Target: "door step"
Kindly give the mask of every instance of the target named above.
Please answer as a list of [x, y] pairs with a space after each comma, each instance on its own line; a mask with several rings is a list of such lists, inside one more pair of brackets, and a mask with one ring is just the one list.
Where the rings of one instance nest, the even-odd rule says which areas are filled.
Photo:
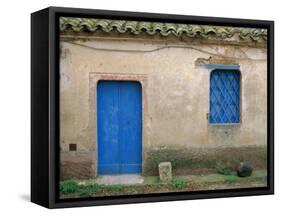
[[144, 178], [140, 175], [136, 174], [124, 174], [120, 175], [101, 175], [96, 179], [96, 183], [100, 184], [109, 185], [130, 185], [141, 184], [144, 182]]

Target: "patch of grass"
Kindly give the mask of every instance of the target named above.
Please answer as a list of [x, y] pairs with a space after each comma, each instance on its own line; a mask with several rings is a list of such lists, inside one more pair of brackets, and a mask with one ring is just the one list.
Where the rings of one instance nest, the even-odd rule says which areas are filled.
[[212, 185], [211, 185], [207, 187], [207, 190], [214, 190], [216, 188]]
[[230, 175], [226, 177], [224, 181], [225, 183], [229, 184], [233, 184], [238, 182], [238, 177], [233, 175]]
[[126, 186], [124, 185], [99, 185], [103, 188], [105, 188], [110, 192], [119, 192], [123, 190]]
[[74, 193], [78, 191], [79, 190], [79, 186], [77, 182], [74, 180], [67, 180], [60, 182], [60, 191], [63, 193]]
[[159, 176], [143, 176], [144, 180], [144, 184], [153, 184], [161, 182], [160, 181], [160, 180]]
[[230, 168], [226, 165], [224, 165], [220, 170], [219, 168], [219, 173], [223, 175], [231, 175], [232, 173]]
[[266, 185], [266, 179], [267, 174], [266, 170], [255, 170], [251, 176], [246, 178], [241, 178], [233, 174], [231, 175], [223, 175], [216, 173], [204, 175], [196, 175], [178, 176], [174, 176], [174, 178], [171, 182], [167, 183], [163, 183], [159, 181], [159, 177], [155, 176], [145, 177], [144, 184], [130, 185], [105, 185], [96, 183], [94, 179], [81, 181], [77, 180], [68, 180], [60, 182], [60, 196], [62, 199], [67, 198], [92, 197], [109, 196], [123, 195], [142, 194], [161, 193], [165, 192], [184, 191], [213, 190], [218, 189], [251, 187], [252, 186], [254, 187]]
[[174, 188], [179, 189], [180, 189], [180, 190], [185, 188], [186, 184], [186, 183], [185, 179], [181, 178], [177, 178], [179, 179], [173, 179], [171, 182], [171, 184]]
[[82, 185], [80, 189], [82, 191], [89, 191], [94, 194], [95, 193], [100, 192], [102, 189], [99, 184], [95, 183], [92, 183], [88, 185]]

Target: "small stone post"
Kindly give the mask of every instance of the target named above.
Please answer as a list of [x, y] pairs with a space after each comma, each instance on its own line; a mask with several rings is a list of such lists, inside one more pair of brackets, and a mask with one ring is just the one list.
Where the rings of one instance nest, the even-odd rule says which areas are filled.
[[172, 180], [172, 167], [171, 162], [163, 162], [159, 163], [159, 173], [160, 181], [166, 183]]

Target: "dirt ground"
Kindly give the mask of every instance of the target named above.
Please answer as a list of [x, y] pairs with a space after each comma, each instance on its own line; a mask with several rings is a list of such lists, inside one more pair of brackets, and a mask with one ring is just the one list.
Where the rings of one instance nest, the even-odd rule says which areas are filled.
[[64, 199], [71, 198], [114, 196], [126, 195], [145, 194], [157, 193], [178, 192], [200, 191], [226, 189], [250, 188], [257, 187], [266, 187], [267, 183], [267, 174], [266, 170], [255, 170], [250, 177], [239, 178], [234, 172], [230, 175], [224, 175], [215, 173], [211, 174], [191, 175], [174, 176], [173, 180], [168, 183], [161, 183], [158, 176], [145, 176], [143, 184], [129, 185], [110, 185], [98, 184], [95, 180], [85, 180], [81, 181], [77, 180], [69, 180], [60, 182], [60, 198]]

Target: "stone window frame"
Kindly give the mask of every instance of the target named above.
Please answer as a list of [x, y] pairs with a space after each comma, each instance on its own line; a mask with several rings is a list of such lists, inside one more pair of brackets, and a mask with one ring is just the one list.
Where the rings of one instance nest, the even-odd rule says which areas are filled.
[[226, 64], [206, 63], [207, 64], [201, 63], [196, 63], [195, 66], [198, 67], [202, 67], [208, 70], [209, 74], [208, 85], [208, 99], [210, 100], [209, 94], [210, 88], [210, 80], [212, 71], [217, 70], [235, 70], [239, 71], [240, 75], [240, 119], [239, 123], [210, 123], [209, 118], [210, 105], [210, 101], [208, 101], [208, 104], [207, 121], [208, 126], [221, 128], [226, 128], [234, 126], [238, 126], [237, 127], [241, 126], [243, 120], [242, 106], [242, 94], [243, 88], [242, 90], [243, 85], [242, 83], [243, 79], [242, 75], [243, 75], [239, 64]]
[[[98, 164], [98, 144], [97, 129], [98, 131], [97, 124], [97, 86], [99, 81], [107, 80], [110, 81], [135, 81], [140, 83], [142, 88], [142, 147], [142, 173], [144, 168], [145, 154], [146, 143], [148, 143], [148, 137], [150, 129], [147, 101], [147, 88], [148, 84], [147, 80], [147, 75], [143, 74], [125, 73], [116, 73], [94, 72], [90, 72], [89, 75], [89, 135], [90, 139], [89, 142], [93, 144], [93, 162], [92, 166], [93, 166], [94, 175], [97, 176]], [[96, 131], [96, 133], [93, 132]]]

